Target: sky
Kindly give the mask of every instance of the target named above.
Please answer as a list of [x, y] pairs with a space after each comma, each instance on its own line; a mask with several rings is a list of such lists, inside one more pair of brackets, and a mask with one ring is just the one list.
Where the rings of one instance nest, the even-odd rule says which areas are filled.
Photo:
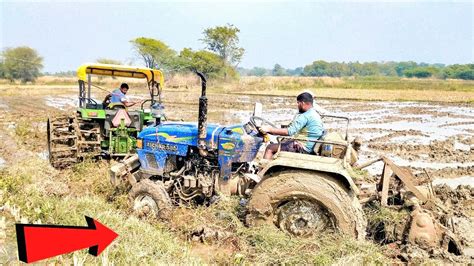
[[413, 1], [352, 2], [264, 1], [186, 1], [119, 1], [114, 2], [76, 1], [0, 1], [0, 47], [28, 46], [34, 48], [44, 59], [44, 72], [53, 72], [73, 70], [85, 62], [93, 62], [99, 58], [109, 58], [136, 65], [143, 65], [129, 41], [138, 37], [147, 37], [161, 40], [177, 51], [187, 47], [195, 50], [204, 49], [204, 44], [200, 41], [204, 29], [229, 23], [239, 28], [240, 47], [245, 48], [245, 54], [239, 66], [250, 68], [257, 66], [271, 68], [277, 63], [286, 68], [294, 68], [307, 65], [316, 60], [345, 62], [352, 61], [366, 62], [373, 61], [411, 61], [431, 63], [459, 64], [474, 63], [474, 27], [473, 14], [474, 4], [470, 1], [465, 2], [451, 1], [447, 2]]

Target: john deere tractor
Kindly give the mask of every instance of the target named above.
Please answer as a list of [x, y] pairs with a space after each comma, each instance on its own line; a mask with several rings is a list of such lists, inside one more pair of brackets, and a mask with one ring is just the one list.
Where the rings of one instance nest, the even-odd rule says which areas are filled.
[[[79, 87], [78, 96], [78, 109], [72, 114], [49, 118], [47, 124], [47, 137], [50, 162], [55, 168], [66, 168], [87, 157], [122, 157], [135, 152], [137, 135], [145, 126], [153, 124], [162, 119], [163, 115], [161, 111], [161, 93], [164, 78], [161, 71], [152, 69], [120, 65], [98, 64], [84, 64], [78, 68], [77, 74]], [[91, 97], [91, 87], [101, 88], [91, 83], [92, 75], [146, 79], [150, 98], [143, 101], [139, 110], [132, 111], [119, 104], [105, 106], [102, 102], [98, 102]]]

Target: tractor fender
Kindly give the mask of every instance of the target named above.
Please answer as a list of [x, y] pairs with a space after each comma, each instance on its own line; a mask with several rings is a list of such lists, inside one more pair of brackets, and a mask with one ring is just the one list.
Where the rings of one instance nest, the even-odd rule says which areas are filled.
[[357, 195], [359, 194], [359, 190], [346, 168], [342, 159], [304, 154], [288, 152], [280, 152], [275, 155], [273, 160], [269, 161], [258, 173], [262, 181], [270, 176], [270, 173], [287, 169], [301, 169], [327, 173], [333, 176], [343, 184], [345, 188], [353, 192]]

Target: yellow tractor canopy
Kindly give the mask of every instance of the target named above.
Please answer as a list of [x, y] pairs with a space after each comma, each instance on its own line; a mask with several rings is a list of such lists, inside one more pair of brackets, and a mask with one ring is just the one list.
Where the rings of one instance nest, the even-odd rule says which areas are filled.
[[160, 70], [156, 70], [148, 68], [122, 65], [105, 64], [93, 63], [88, 63], [80, 66], [77, 71], [77, 77], [81, 80], [85, 82], [87, 81], [87, 74], [90, 74], [104, 76], [127, 77], [128, 78], [146, 78], [148, 82], [154, 81], [158, 83], [163, 87], [164, 79], [163, 74]]

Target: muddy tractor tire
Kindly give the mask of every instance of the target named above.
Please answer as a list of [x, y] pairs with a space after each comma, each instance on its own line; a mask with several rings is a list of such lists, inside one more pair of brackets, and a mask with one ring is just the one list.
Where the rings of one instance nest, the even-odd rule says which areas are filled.
[[129, 193], [129, 199], [131, 203], [133, 213], [139, 217], [146, 217], [155, 218], [161, 220], [167, 220], [169, 217], [171, 212], [172, 206], [171, 200], [162, 183], [156, 183], [148, 179], [145, 179], [133, 185], [132, 189]]
[[258, 184], [252, 192], [248, 205], [248, 214], [245, 222], [250, 226], [266, 224], [274, 224], [282, 230], [290, 234], [298, 236], [305, 236], [316, 235], [327, 232], [337, 232], [351, 236], [357, 239], [364, 239], [366, 232], [366, 222], [362, 208], [356, 196], [349, 192], [341, 183], [327, 173], [301, 170], [286, 170], [274, 174]]

